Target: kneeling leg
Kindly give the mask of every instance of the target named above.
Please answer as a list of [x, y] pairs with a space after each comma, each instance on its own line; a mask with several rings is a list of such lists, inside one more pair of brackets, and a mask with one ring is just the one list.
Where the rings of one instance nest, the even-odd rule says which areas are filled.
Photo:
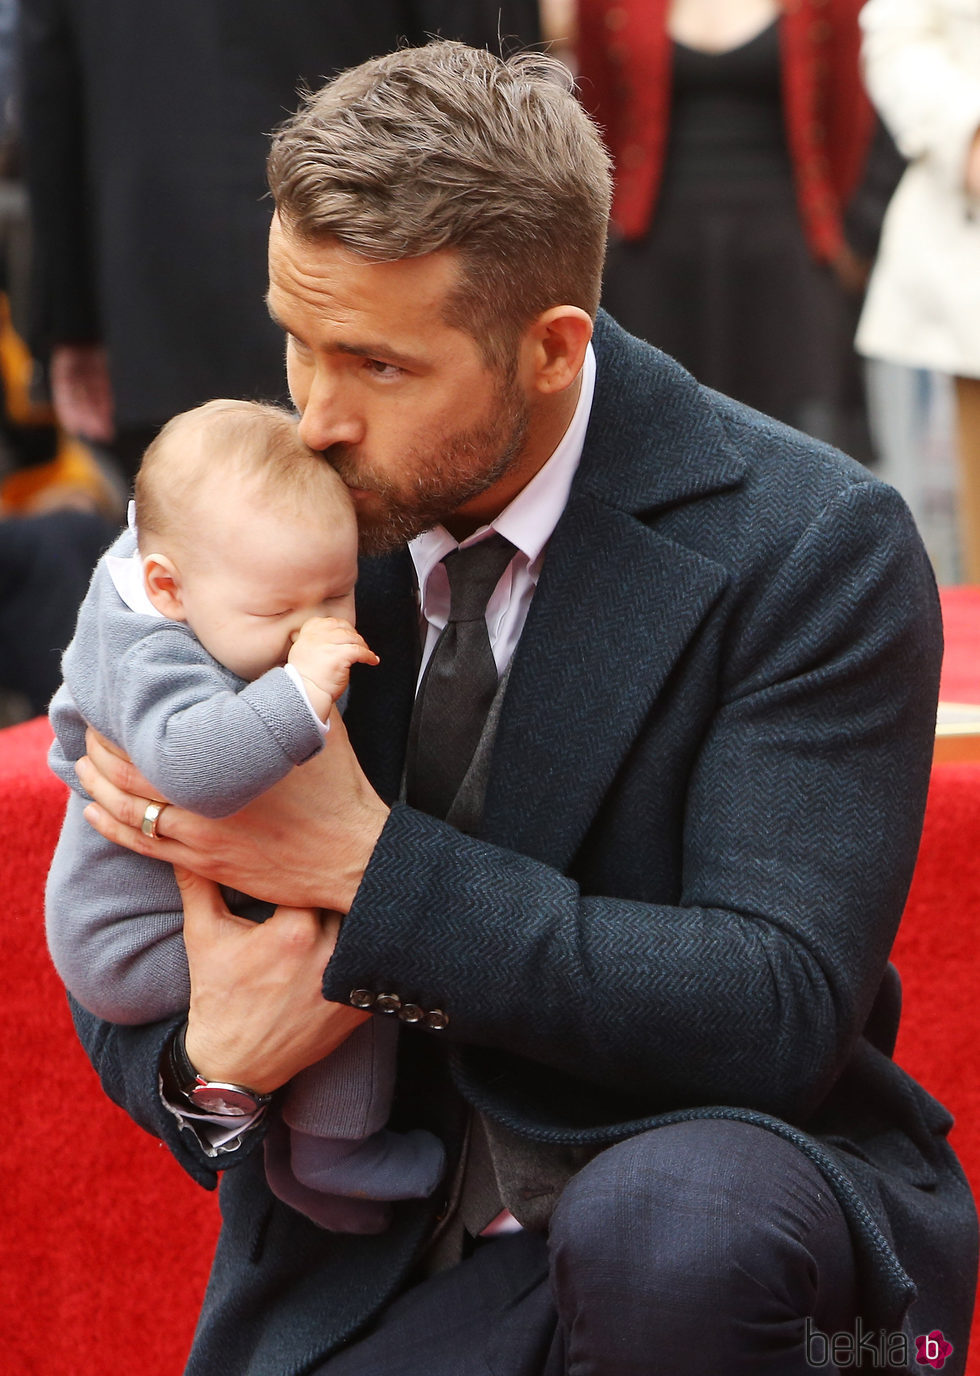
[[856, 1303], [853, 1251], [845, 1218], [824, 1177], [807, 1157], [773, 1132], [739, 1121], [695, 1120], [657, 1129], [607, 1149], [566, 1186], [552, 1222], [550, 1243], [552, 1284], [565, 1342], [568, 1376], [798, 1376], [810, 1373], [804, 1343], [806, 1318], [825, 1333], [852, 1328]]

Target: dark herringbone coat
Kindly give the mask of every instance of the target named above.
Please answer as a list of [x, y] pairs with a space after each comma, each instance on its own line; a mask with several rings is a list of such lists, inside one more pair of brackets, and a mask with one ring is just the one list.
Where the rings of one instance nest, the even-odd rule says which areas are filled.
[[[972, 1287], [973, 1212], [967, 1189], [945, 1140], [949, 1115], [890, 1061], [899, 1001], [885, 966], [914, 862], [930, 765], [941, 634], [933, 578], [908, 514], [896, 495], [842, 456], [702, 388], [666, 357], [629, 338], [602, 316], [597, 332], [598, 386], [582, 464], [552, 543], [513, 667], [497, 738], [481, 838], [470, 838], [403, 805], [393, 808], [324, 980], [326, 996], [343, 1001], [355, 987], [391, 992], [451, 1017], [446, 1032], [405, 1031], [405, 1077], [442, 1044], [464, 1098], [529, 1139], [596, 1146], [682, 1115], [737, 1115], [789, 1138], [817, 1162], [847, 1211], [858, 1247], [867, 1323], [897, 1328], [919, 1288], [910, 1323], [965, 1341]], [[222, 1182], [225, 1223], [190, 1371], [216, 1376], [299, 1374], [350, 1335], [395, 1291], [428, 1234], [432, 1205], [407, 1203], [383, 1238], [331, 1238], [269, 1197], [255, 1151]], [[347, 722], [360, 759], [383, 796], [397, 797], [417, 656], [417, 614], [406, 555], [367, 564], [359, 588], [359, 621], [382, 666], [355, 674]], [[110, 1029], [81, 1015], [80, 1030], [109, 1090], [207, 1185], [214, 1167], [177, 1134], [155, 1095], [155, 1066], [167, 1029]], [[426, 1092], [402, 1095], [401, 1121], [439, 1119], [451, 1138], [454, 1105], [432, 1055]]]

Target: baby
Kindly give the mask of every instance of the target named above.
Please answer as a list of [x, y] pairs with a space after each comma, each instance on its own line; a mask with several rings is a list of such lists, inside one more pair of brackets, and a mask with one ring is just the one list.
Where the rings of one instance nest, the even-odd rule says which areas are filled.
[[[53, 699], [51, 766], [73, 789], [47, 886], [46, 919], [50, 954], [68, 989], [89, 1011], [116, 1023], [146, 1023], [171, 1017], [188, 1007], [189, 986], [179, 894], [170, 864], [136, 855], [101, 838], [81, 816], [87, 800], [72, 765], [83, 753], [86, 722], [123, 748], [163, 798], [209, 817], [229, 816], [321, 749], [331, 709], [346, 690], [351, 665], [379, 661], [353, 627], [358, 533], [347, 488], [330, 466], [301, 443], [293, 416], [274, 407], [239, 401], [214, 401], [172, 419], [146, 451], [136, 485], [136, 530], [124, 533], [100, 562], [79, 613], [75, 636], [63, 659], [64, 682]], [[397, 1027], [372, 1017], [333, 1054], [293, 1079], [272, 1111], [266, 1143], [266, 1173], [274, 1193], [323, 1227], [344, 1232], [381, 1232], [390, 1220], [390, 1200], [431, 1194], [445, 1167], [442, 1145], [428, 1132], [388, 1132]], [[232, 908], [248, 912], [246, 896], [225, 894]]]

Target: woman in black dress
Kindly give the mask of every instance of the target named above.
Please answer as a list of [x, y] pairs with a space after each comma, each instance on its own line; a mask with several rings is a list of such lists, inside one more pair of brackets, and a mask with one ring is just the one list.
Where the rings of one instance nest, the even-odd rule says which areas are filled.
[[874, 121], [858, 79], [858, 0], [660, 0], [580, 1], [578, 54], [583, 99], [603, 126], [617, 166], [616, 226], [607, 264], [604, 304], [622, 324], [677, 358], [701, 381], [863, 458], [870, 457], [860, 373], [852, 343], [866, 271], [845, 230], [845, 211], [864, 165]]

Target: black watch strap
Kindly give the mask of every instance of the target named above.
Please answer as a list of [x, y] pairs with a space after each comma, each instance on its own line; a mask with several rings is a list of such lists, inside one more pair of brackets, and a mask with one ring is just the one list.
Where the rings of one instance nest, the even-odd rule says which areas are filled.
[[248, 1117], [269, 1103], [272, 1096], [238, 1084], [206, 1080], [199, 1075], [187, 1056], [185, 1041], [187, 1026], [186, 1019], [172, 1036], [164, 1062], [164, 1086], [169, 1096], [184, 1100], [198, 1112], [229, 1118]]

